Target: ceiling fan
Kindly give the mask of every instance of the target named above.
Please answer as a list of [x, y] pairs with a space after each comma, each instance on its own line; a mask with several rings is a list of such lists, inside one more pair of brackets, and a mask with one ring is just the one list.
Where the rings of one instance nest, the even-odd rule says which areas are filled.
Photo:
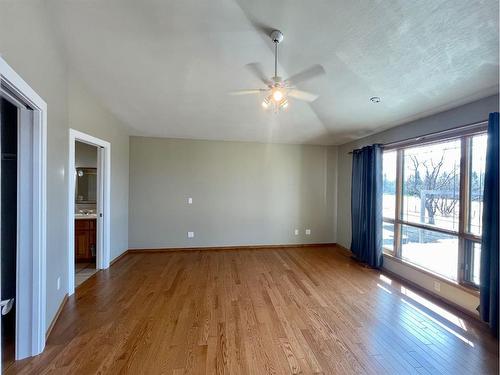
[[278, 58], [278, 44], [283, 41], [284, 36], [280, 30], [273, 30], [270, 35], [275, 47], [274, 76], [268, 79], [263, 71], [261, 64], [257, 63], [248, 64], [247, 67], [258, 79], [266, 85], [266, 88], [256, 89], [248, 89], [233, 91], [229, 94], [236, 95], [259, 94], [263, 93], [266, 95], [261, 105], [266, 109], [272, 108], [277, 112], [288, 107], [289, 102], [287, 98], [293, 98], [308, 102], [312, 102], [318, 98], [318, 95], [297, 89], [295, 84], [311, 79], [317, 76], [325, 74], [325, 71], [321, 65], [314, 65], [284, 80], [277, 74]]

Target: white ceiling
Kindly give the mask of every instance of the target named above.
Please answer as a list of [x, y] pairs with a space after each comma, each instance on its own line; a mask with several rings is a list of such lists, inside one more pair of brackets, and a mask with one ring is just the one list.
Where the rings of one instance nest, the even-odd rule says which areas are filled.
[[[132, 129], [134, 135], [185, 138], [321, 144], [341, 144], [377, 131], [497, 93], [499, 76], [498, 42], [498, 2], [494, 0], [345, 1], [339, 0], [294, 1], [276, 0], [182, 0], [105, 0], [70, 1], [49, 0], [49, 10], [65, 47], [71, 67], [100, 101]], [[273, 66], [272, 42], [259, 30], [262, 25], [283, 30], [285, 38], [280, 47], [280, 75], [285, 76], [318, 63], [324, 66], [326, 75], [299, 87], [318, 94], [320, 98], [312, 104], [293, 101], [287, 112], [277, 115], [263, 111], [257, 96], [228, 96], [230, 90], [259, 87], [259, 83], [244, 67], [250, 62], [262, 62], [271, 77]], [[382, 102], [375, 105], [368, 100], [373, 96], [381, 96]]]

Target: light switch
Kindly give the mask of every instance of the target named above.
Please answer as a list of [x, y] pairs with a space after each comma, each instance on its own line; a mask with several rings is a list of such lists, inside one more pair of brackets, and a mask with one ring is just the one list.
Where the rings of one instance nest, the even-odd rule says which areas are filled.
[[187, 233], [187, 237], [190, 238], [194, 238], [194, 232], [190, 231], [188, 232]]
[[306, 235], [310, 235], [311, 233], [311, 229], [306, 229], [305, 232]]
[[294, 233], [296, 236], [299, 235], [299, 229], [295, 229]]
[[190, 196], [187, 200], [187, 202], [190, 206], [193, 202], [193, 200]]

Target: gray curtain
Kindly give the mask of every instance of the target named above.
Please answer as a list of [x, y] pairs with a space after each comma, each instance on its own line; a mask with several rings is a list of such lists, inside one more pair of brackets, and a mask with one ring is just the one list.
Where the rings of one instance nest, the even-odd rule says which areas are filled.
[[353, 151], [352, 176], [351, 199], [351, 208], [352, 230], [351, 250], [356, 258], [360, 261], [367, 264], [371, 267], [377, 268], [381, 267], [383, 262], [382, 249], [382, 145], [372, 145]]
[[480, 275], [480, 313], [481, 317], [484, 321], [488, 322], [494, 334], [498, 337], [499, 293], [499, 185], [499, 140], [500, 136], [499, 127], [499, 112], [489, 114], [488, 135], [486, 158], [485, 179], [483, 202], [483, 223], [481, 252]]

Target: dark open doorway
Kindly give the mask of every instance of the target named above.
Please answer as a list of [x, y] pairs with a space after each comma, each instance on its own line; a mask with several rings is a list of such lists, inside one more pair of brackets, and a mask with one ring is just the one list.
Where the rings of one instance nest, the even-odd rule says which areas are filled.
[[15, 359], [16, 319], [16, 309], [15, 305], [16, 289], [17, 254], [17, 211], [18, 137], [18, 108], [3, 98], [0, 98], [1, 148], [1, 240], [1, 301], [13, 301], [12, 306], [9, 312], [9, 303], [3, 308], [1, 316], [2, 333], [1, 337], [2, 353], [2, 367], [4, 371]]

